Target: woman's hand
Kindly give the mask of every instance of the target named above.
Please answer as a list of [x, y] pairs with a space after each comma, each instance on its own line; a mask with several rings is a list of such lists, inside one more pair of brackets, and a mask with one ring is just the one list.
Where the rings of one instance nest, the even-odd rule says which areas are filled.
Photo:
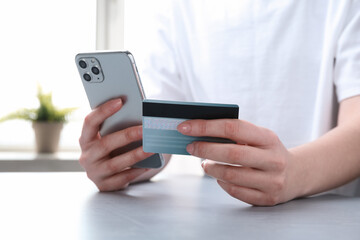
[[256, 126], [246, 121], [238, 120], [221, 119], [219, 120], [190, 120], [183, 123], [178, 126], [178, 130], [185, 135], [194, 136], [205, 136], [225, 138], [233, 140], [237, 144], [230, 144], [203, 142], [195, 142], [187, 146], [187, 151], [191, 154], [198, 157], [207, 159], [202, 164], [205, 173], [217, 179], [218, 184], [229, 194], [238, 199], [253, 205], [275, 205], [292, 199], [296, 197], [296, 191], [290, 185], [293, 177], [291, 171], [292, 167], [291, 162], [292, 155], [284, 146], [276, 135], [271, 130]]
[[111, 156], [111, 152], [128, 144], [142, 139], [142, 126], [138, 126], [132, 127], [101, 137], [99, 131], [101, 124], [109, 117], [121, 109], [122, 105], [121, 99], [116, 99], [105, 103], [92, 111], [85, 119], [81, 136], [79, 140], [82, 153], [79, 160], [81, 165], [86, 171], [88, 176], [96, 185], [100, 191], [112, 191], [126, 188], [130, 182], [144, 174], [149, 169], [131, 168], [131, 166], [140, 161], [151, 156], [154, 153], [145, 153], [141, 146], [135, 149], [117, 156]]

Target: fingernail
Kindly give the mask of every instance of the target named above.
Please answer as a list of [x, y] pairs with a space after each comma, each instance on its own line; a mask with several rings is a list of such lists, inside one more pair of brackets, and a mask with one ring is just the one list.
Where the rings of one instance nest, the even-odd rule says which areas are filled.
[[122, 104], [122, 100], [120, 99], [116, 99], [118, 100], [115, 100], [113, 104], [113, 108], [117, 108], [121, 106]]
[[205, 164], [206, 160], [203, 160], [201, 163], [201, 167], [204, 169], [206, 162]]
[[141, 136], [142, 136], [142, 128], [139, 128], [138, 131], [138, 135]]
[[191, 126], [189, 124], [183, 123], [185, 124], [180, 124], [178, 127], [178, 131], [180, 131], [182, 133], [189, 133], [191, 129]]
[[186, 148], [186, 149], [189, 154], [193, 154], [194, 150], [194, 144], [188, 144]]

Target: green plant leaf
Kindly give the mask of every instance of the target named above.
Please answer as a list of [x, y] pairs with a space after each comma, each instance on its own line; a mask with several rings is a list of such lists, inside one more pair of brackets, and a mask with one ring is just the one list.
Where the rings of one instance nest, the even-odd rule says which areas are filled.
[[20, 119], [32, 121], [45, 122], [67, 122], [67, 116], [77, 109], [73, 108], [57, 109], [53, 104], [52, 99], [52, 93], [44, 93], [40, 85], [38, 85], [38, 90], [37, 97], [39, 101], [40, 105], [37, 109], [21, 109], [15, 112], [9, 114], [1, 118], [0, 117], [0, 122], [16, 119]]
[[37, 118], [36, 109], [21, 109], [17, 111], [16, 111], [5, 116], [1, 118], [0, 117], [0, 122], [3, 122], [9, 120], [19, 119], [33, 121]]

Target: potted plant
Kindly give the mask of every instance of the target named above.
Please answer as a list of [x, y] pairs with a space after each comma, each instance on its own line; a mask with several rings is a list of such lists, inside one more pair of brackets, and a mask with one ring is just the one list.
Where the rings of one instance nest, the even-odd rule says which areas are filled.
[[52, 93], [44, 93], [39, 85], [38, 90], [37, 97], [40, 104], [38, 108], [32, 109], [28, 109], [24, 108], [9, 114], [1, 118], [0, 117], [0, 122], [15, 119], [21, 119], [31, 121], [35, 134], [37, 152], [42, 153], [53, 153], [57, 151], [59, 143], [60, 135], [63, 125], [67, 120], [67, 116], [75, 110], [75, 108], [71, 108], [59, 109], [55, 107], [52, 101]]

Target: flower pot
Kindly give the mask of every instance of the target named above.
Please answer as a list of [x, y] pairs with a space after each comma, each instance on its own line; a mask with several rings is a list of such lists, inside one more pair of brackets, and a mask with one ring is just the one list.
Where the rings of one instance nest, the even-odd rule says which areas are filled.
[[32, 124], [35, 134], [37, 152], [40, 153], [53, 153], [57, 151], [58, 150], [59, 142], [61, 131], [63, 127], [63, 123], [61, 122], [33, 122], [33, 124]]

